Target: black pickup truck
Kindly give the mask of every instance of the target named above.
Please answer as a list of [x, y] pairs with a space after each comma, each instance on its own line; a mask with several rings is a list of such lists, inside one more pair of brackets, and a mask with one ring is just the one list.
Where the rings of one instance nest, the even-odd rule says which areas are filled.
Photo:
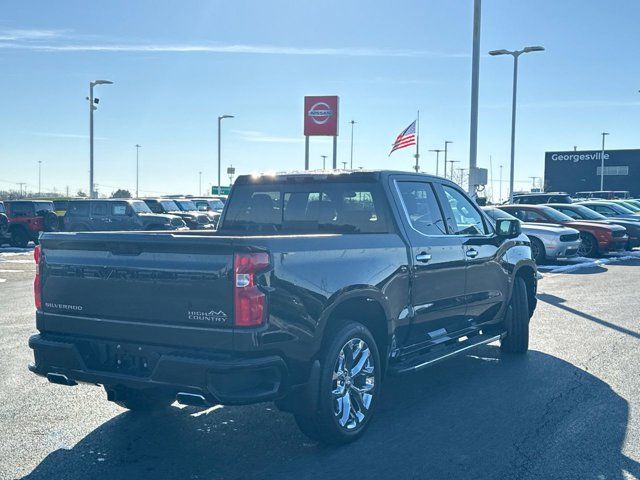
[[536, 269], [528, 242], [516, 220], [498, 220], [495, 226], [456, 184], [438, 177], [389, 171], [343, 173], [295, 173], [270, 176], [238, 176], [217, 232], [91, 233], [44, 233], [35, 254], [38, 266], [35, 284], [37, 334], [28, 340], [36, 359], [29, 369], [53, 383], [73, 386], [80, 382], [105, 386], [108, 399], [130, 409], [149, 410], [167, 407], [173, 402], [203, 407], [220, 403], [234, 405], [274, 400], [280, 409], [293, 413], [300, 428], [311, 437], [327, 443], [345, 443], [363, 434], [375, 409], [384, 376], [412, 372], [483, 344], [500, 341], [503, 352], [524, 353], [528, 348], [529, 320], [536, 306]]

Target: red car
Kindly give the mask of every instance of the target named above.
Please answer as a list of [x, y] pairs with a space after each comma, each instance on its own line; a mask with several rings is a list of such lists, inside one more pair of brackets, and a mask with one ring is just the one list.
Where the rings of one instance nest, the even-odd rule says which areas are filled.
[[550, 207], [542, 205], [503, 205], [499, 208], [525, 222], [554, 224], [573, 228], [579, 231], [582, 242], [578, 252], [579, 256], [594, 257], [606, 252], [624, 250], [629, 240], [624, 227], [580, 220], [576, 220]]
[[58, 218], [54, 211], [53, 201], [37, 201], [17, 200], [17, 201], [5, 201], [6, 214], [8, 218], [8, 233], [10, 240], [10, 244], [15, 247], [25, 248], [31, 240], [37, 244], [40, 232], [47, 231], [54, 231], [58, 230]]

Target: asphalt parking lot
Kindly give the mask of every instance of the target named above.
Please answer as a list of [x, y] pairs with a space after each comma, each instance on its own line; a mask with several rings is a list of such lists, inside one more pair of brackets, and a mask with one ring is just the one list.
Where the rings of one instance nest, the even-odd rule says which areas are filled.
[[639, 316], [640, 252], [615, 255], [594, 261], [581, 259], [541, 268], [538, 309], [532, 321], [530, 352], [524, 357], [505, 356], [492, 344], [423, 372], [387, 380], [378, 413], [366, 435], [357, 443], [340, 448], [327, 448], [312, 442], [299, 432], [292, 418], [267, 404], [246, 407], [172, 408], [169, 412], [147, 416], [128, 412], [106, 401], [104, 392], [95, 386], [64, 387], [50, 384], [26, 371], [32, 358], [26, 339], [35, 332], [32, 293], [33, 262], [30, 251], [0, 248], [0, 350], [1, 354], [0, 399], [0, 478], [57, 479], [181, 478], [186, 479], [239, 479], [256, 478], [293, 479], [361, 478], [498, 479], [640, 479], [640, 379]]

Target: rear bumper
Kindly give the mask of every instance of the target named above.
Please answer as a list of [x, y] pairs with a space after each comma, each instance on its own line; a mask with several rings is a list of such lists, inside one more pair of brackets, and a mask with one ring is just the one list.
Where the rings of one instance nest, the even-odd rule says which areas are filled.
[[30, 337], [29, 346], [34, 352], [35, 362], [28, 367], [32, 372], [45, 377], [65, 376], [70, 385], [80, 383], [100, 384], [112, 388], [122, 387], [136, 389], [156, 388], [172, 394], [185, 393], [200, 395], [212, 404], [240, 405], [272, 400], [282, 396], [287, 389], [288, 369], [283, 359], [276, 355], [253, 358], [240, 358], [227, 355], [217, 357], [204, 354], [198, 350], [183, 351], [170, 348], [144, 344], [124, 343], [90, 338], [40, 334]]

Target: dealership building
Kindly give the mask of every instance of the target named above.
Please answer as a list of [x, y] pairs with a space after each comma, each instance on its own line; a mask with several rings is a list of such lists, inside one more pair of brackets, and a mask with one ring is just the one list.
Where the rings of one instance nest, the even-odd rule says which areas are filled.
[[[550, 192], [560, 191], [572, 194], [579, 191], [600, 191], [602, 152], [597, 150], [571, 151], [545, 152], [545, 168], [544, 179], [545, 190]], [[640, 149], [629, 149], [625, 150], [604, 150], [604, 190], [630, 191], [634, 197], [640, 197]]]

